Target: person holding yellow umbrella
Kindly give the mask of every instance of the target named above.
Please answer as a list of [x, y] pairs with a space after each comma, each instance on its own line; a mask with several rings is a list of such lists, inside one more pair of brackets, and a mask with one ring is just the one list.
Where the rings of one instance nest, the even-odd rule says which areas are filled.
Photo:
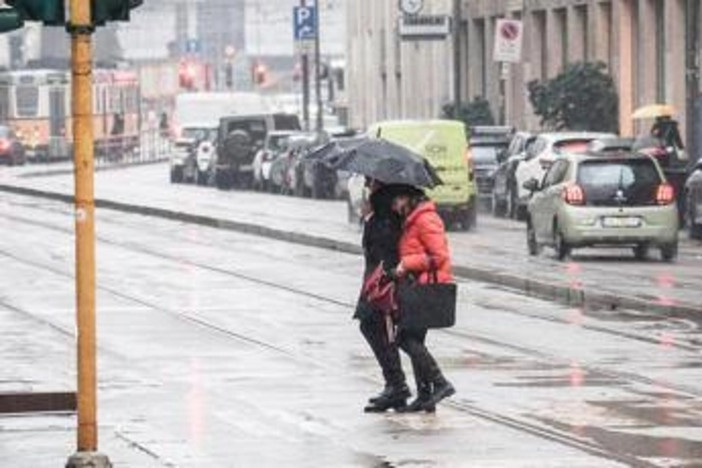
[[662, 143], [668, 152], [676, 155], [678, 160], [686, 160], [685, 148], [682, 139], [680, 135], [678, 123], [673, 117], [676, 113], [673, 106], [665, 104], [655, 104], [642, 107], [636, 110], [632, 116], [633, 119], [656, 119], [650, 131], [651, 136]]

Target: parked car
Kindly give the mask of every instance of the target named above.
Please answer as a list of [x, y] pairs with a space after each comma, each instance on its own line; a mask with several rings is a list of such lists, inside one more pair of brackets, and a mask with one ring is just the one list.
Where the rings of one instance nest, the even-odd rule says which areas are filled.
[[315, 140], [316, 136], [312, 134], [299, 132], [295, 132], [286, 139], [285, 150], [279, 154], [277, 158], [272, 162], [270, 172], [270, 185], [273, 192], [290, 195], [294, 194], [297, 186], [298, 174], [298, 160], [302, 151], [312, 145]]
[[0, 164], [15, 165], [24, 165], [26, 162], [26, 155], [24, 146], [19, 140], [14, 132], [10, 127], [2, 125], [0, 128]]
[[[409, 120], [405, 121], [383, 122], [372, 125], [368, 134], [375, 138], [381, 138], [406, 147], [425, 157], [436, 170], [443, 183], [435, 188], [427, 191], [427, 195], [436, 202], [440, 214], [448, 226], [458, 225], [462, 230], [469, 230], [477, 226], [477, 191], [473, 166], [466, 134], [466, 128], [463, 122], [448, 120]], [[351, 206], [360, 206], [356, 201], [351, 201]]]
[[524, 183], [531, 179], [542, 180], [547, 171], [560, 157], [569, 153], [585, 152], [590, 142], [600, 139], [616, 139], [617, 135], [606, 133], [578, 132], [560, 132], [556, 133], [546, 133], [540, 134], [527, 150], [524, 160], [518, 163], [515, 172], [515, 184], [518, 190], [517, 207], [517, 218], [523, 218], [530, 195], [529, 191], [524, 188]]
[[267, 133], [263, 146], [256, 154], [253, 165], [254, 188], [258, 190], [269, 191], [271, 188], [270, 176], [273, 163], [287, 148], [287, 142], [289, 138], [294, 132], [290, 131], [275, 131]]
[[492, 209], [495, 216], [502, 217], [517, 218], [517, 211], [519, 191], [516, 184], [515, 172], [519, 163], [525, 159], [528, 148], [533, 144], [536, 139], [536, 135], [528, 132], [517, 132], [513, 136], [508, 147], [500, 156], [500, 163], [495, 172], [492, 196]]
[[524, 184], [524, 189], [532, 194], [528, 205], [527, 228], [527, 241], [529, 253], [536, 256], [544, 245], [554, 247], [558, 259], [564, 260], [574, 248], [597, 246], [630, 246], [638, 260], [646, 258], [651, 247], [659, 248], [663, 260], [671, 261], [676, 258], [678, 250], [678, 215], [673, 187], [668, 183], [657, 161], [652, 157], [630, 152], [589, 152], [584, 154], [565, 153], [551, 165], [542, 181], [532, 178]]
[[249, 188], [253, 183], [253, 162], [257, 152], [263, 147], [264, 141], [268, 132], [279, 130], [288, 131], [299, 131], [301, 127], [298, 116], [293, 114], [274, 113], [270, 114], [250, 115], [240, 115], [221, 118], [219, 124], [217, 144], [217, 158], [215, 180], [217, 188], [225, 190], [235, 187]]
[[180, 136], [175, 140], [170, 159], [170, 179], [172, 183], [197, 183], [204, 186], [210, 179], [214, 164], [213, 142], [216, 138], [217, 128], [206, 124], [192, 124], [181, 129]]
[[695, 164], [685, 186], [686, 205], [685, 220], [691, 238], [696, 239], [702, 239], [702, 159]]
[[476, 126], [471, 128], [470, 148], [475, 170], [475, 179], [477, 184], [478, 198], [481, 204], [487, 207], [492, 211], [493, 191], [495, 180], [495, 176], [500, 163], [500, 157], [508, 148], [513, 131], [513, 127], [491, 126]]

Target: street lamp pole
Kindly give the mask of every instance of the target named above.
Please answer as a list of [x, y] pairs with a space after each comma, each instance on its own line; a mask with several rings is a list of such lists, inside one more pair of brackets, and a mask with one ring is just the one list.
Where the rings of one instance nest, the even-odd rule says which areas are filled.
[[[302, 83], [302, 90], [303, 100], [302, 107], [304, 127], [306, 131], [310, 131], [310, 117], [309, 113], [310, 95], [310, 85], [309, 62], [309, 57], [306, 46], [302, 46], [301, 53]], [[306, 0], [300, 0], [300, 7], [306, 7]]]
[[461, 39], [462, 17], [461, 0], [453, 0], [453, 50], [454, 54], [453, 61], [454, 61], [453, 72], [454, 118], [459, 118], [461, 113], [462, 101], [461, 85], [462, 75], [462, 56]]
[[316, 116], [316, 132], [321, 133], [323, 129], [323, 112], [321, 84], [321, 50], [320, 46], [321, 24], [321, 15], [320, 0], [314, 0], [317, 17], [316, 33], [315, 38], [315, 88], [317, 109]]

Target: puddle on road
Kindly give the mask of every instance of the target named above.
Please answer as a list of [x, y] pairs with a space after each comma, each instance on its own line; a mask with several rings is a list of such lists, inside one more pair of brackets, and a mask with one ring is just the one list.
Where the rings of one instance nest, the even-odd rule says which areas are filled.
[[581, 426], [563, 423], [551, 419], [535, 418], [542, 423], [559, 430], [570, 433], [578, 437], [588, 439], [610, 452], [651, 459], [657, 458], [672, 459], [693, 462], [675, 466], [700, 466], [695, 462], [702, 459], [702, 441], [692, 440], [680, 437], [659, 437], [650, 435], [629, 433], [591, 426]]
[[667, 395], [653, 400], [623, 401], [607, 401], [589, 402], [590, 405], [605, 409], [611, 413], [616, 413], [632, 420], [641, 422], [641, 427], [702, 427], [702, 420], [700, 417], [701, 412], [688, 408], [682, 408], [679, 400], [675, 400]]

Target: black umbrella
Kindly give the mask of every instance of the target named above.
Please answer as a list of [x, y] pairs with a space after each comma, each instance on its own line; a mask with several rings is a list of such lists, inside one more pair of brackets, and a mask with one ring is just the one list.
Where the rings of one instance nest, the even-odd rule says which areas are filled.
[[305, 156], [305, 159], [310, 159], [323, 161], [329, 166], [334, 166], [333, 162], [346, 151], [357, 146], [362, 142], [367, 141], [367, 137], [356, 137], [334, 140], [329, 142], [314, 149]]
[[377, 180], [386, 184], [399, 184], [430, 188], [443, 184], [433, 167], [420, 155], [402, 146], [383, 139], [367, 139], [356, 146], [336, 154], [332, 153], [325, 159], [326, 163], [335, 169], [360, 174]]

